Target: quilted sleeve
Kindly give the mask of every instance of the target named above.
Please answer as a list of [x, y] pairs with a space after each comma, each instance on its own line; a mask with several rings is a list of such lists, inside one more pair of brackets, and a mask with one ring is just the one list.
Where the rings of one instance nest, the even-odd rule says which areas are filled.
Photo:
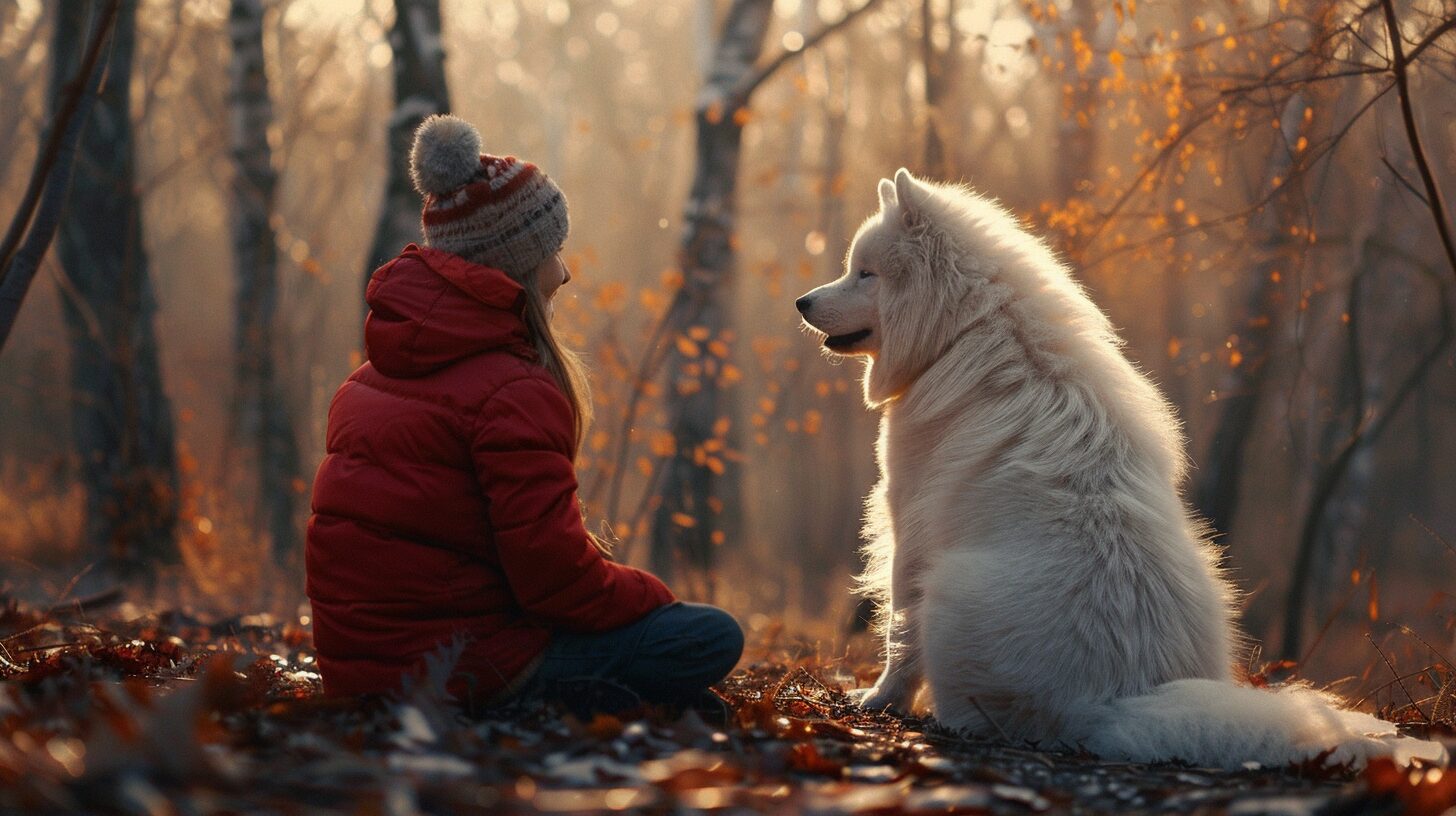
[[604, 559], [587, 535], [579, 507], [573, 457], [573, 420], [569, 404], [556, 385], [542, 378], [528, 377], [506, 383], [484, 404], [474, 423], [472, 453], [477, 477], [486, 498], [500, 564], [516, 600], [526, 612], [564, 630], [603, 631], [627, 625], [674, 599], [667, 587], [652, 574]]

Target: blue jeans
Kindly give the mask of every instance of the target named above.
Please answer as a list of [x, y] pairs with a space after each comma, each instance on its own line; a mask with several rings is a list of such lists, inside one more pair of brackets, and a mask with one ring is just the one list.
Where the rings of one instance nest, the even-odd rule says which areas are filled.
[[676, 602], [657, 609], [633, 624], [602, 633], [556, 632], [524, 694], [553, 696], [553, 688], [583, 681], [604, 680], [626, 688], [645, 701], [655, 703], [687, 702], [729, 674], [742, 654], [744, 639], [740, 626], [726, 611], [707, 605]]

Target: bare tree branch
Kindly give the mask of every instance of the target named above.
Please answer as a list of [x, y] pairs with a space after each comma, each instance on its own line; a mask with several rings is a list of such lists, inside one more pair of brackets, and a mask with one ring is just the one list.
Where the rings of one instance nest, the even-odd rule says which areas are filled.
[[1456, 29], [1456, 15], [1446, 20], [1426, 35], [1405, 57], [1405, 63], [1409, 64], [1415, 61], [1424, 50], [1445, 34]]
[[1381, 155], [1381, 162], [1391, 173], [1394, 178], [1400, 185], [1428, 207], [1431, 205], [1424, 193], [1419, 190], [1391, 163], [1387, 157]]
[[[1240, 222], [1254, 215], [1280, 196], [1285, 195], [1296, 178], [1312, 169], [1318, 162], [1331, 156], [1347, 134], [1382, 97], [1396, 87], [1392, 81], [1372, 95], [1331, 137], [1323, 141], [1321, 147], [1311, 149], [1290, 177], [1277, 187], [1271, 186], [1267, 193], [1240, 210], [1192, 225], [1166, 230], [1141, 240], [1125, 242], [1081, 263], [1083, 269], [1092, 269], [1114, 258], [1152, 245], [1167, 239], [1207, 231], [1217, 227]], [[1125, 192], [1117, 204], [1105, 215], [1109, 219], [1118, 213], [1117, 209], [1136, 193], [1135, 185]], [[1156, 168], [1151, 165], [1167, 161], [1168, 155], [1159, 155], [1143, 172], [1139, 179], [1146, 177]], [[1085, 243], [1089, 247], [1093, 241], [1090, 237]], [[1201, 125], [1205, 120], [1199, 119], [1194, 125]]]
[[1424, 40], [1421, 46], [1408, 58], [1404, 53], [1402, 40], [1392, 0], [1382, 0], [1387, 27], [1387, 32], [1393, 55], [1393, 69], [1406, 135], [1426, 192], [1427, 204], [1437, 229], [1447, 261], [1456, 276], [1456, 241], [1452, 235], [1440, 194], [1417, 128], [1409, 89], [1407, 67], [1414, 54], [1456, 23], [1456, 18], [1449, 20]]
[[[3, 281], [19, 243], [31, 221], [49, 176], [60, 154], [63, 141], [73, 151], [79, 136], [79, 128], [72, 134], [68, 130], [68, 126], [77, 113], [83, 97], [93, 92], [102, 72], [95, 72], [96, 83], [90, 81], [101, 54], [102, 46], [109, 35], [120, 7], [120, 0], [111, 0], [102, 11], [100, 21], [88, 48], [83, 62], [72, 82], [63, 105], [52, 123], [51, 129], [19, 207], [0, 246], [0, 283]], [[75, 136], [67, 142], [67, 135]]]
[[867, 0], [863, 5], [847, 13], [840, 19], [825, 26], [805, 39], [803, 46], [796, 50], [784, 50], [747, 77], [731, 91], [729, 110], [734, 110], [742, 106], [759, 86], [787, 63], [809, 51], [826, 38], [847, 26], [864, 13], [878, 4], [881, 0]]
[[605, 517], [609, 523], [616, 522], [630, 444], [631, 430], [636, 421], [641, 401], [646, 394], [649, 383], [654, 380], [662, 364], [667, 358], [667, 346], [662, 342], [675, 316], [672, 308], [667, 308], [659, 319], [650, 334], [636, 374], [632, 382], [631, 390], [618, 432], [617, 449], [614, 456], [605, 513]]
[[[106, 61], [101, 58], [102, 47], [114, 25], [121, 0], [113, 0], [104, 9], [80, 68], [54, 121], [48, 142], [39, 160], [23, 201], [10, 226], [0, 252], [0, 351], [4, 347], [33, 278], [56, 232], [69, 186], [72, 163], [91, 108], [105, 72]], [[26, 240], [20, 244], [22, 234]]]
[[1224, 96], [1236, 95], [1270, 88], [1309, 84], [1337, 79], [1383, 73], [1388, 69], [1383, 67], [1368, 66], [1327, 73], [1320, 73], [1277, 80], [1264, 79], [1257, 82], [1222, 89], [1219, 93]]

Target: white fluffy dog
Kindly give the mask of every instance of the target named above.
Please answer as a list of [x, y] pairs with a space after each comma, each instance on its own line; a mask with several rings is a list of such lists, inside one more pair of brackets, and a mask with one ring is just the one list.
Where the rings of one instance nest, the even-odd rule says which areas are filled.
[[1274, 767], [1325, 756], [1330, 764], [1361, 765], [1373, 755], [1446, 759], [1441, 745], [1397, 736], [1393, 724], [1339, 707], [1332, 697], [1308, 688], [1258, 689], [1234, 684], [1233, 590], [1220, 573], [1217, 554], [1179, 497], [1185, 466], [1180, 425], [1153, 384], [1125, 358], [1110, 323], [1045, 245], [1022, 230], [1000, 206], [962, 188], [917, 180], [903, 169], [878, 185], [881, 209], [858, 229], [843, 276], [802, 296], [795, 305], [833, 353], [865, 356], [864, 399], [883, 414], [877, 449], [882, 478], [868, 500], [865, 590], [879, 597], [885, 614], [885, 667], [873, 687], [855, 692], [865, 708], [906, 708], [927, 678], [935, 715], [944, 725], [980, 735], [1088, 750], [1108, 758], [1237, 768], [1250, 761]]

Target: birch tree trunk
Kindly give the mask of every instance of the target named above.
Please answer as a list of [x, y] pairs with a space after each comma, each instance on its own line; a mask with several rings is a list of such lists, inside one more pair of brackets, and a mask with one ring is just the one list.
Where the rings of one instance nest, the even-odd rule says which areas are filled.
[[879, 0], [868, 0], [806, 38], [801, 49], [785, 50], [758, 66], [772, 12], [773, 0], [733, 0], [712, 51], [703, 85], [695, 104], [695, 173], [683, 219], [687, 225], [679, 252], [683, 281], [664, 315], [665, 335], [672, 343], [664, 361], [670, 373], [665, 408], [674, 441], [674, 453], [663, 462], [650, 539], [652, 568], [669, 578], [680, 559], [710, 580], [715, 548], [739, 527], [742, 488], [736, 457], [738, 433], [725, 389], [731, 382], [723, 363], [730, 358], [733, 333], [728, 316], [733, 297], [737, 177], [743, 125], [748, 121], [748, 104], [756, 89], [788, 61], [802, 55], [873, 8]]
[[[935, 45], [935, 34], [938, 23], [933, 0], [921, 0], [921, 43], [924, 89], [925, 119], [922, 161], [924, 172], [932, 177], [942, 178], [947, 176], [945, 140], [942, 130], [942, 110], [947, 79], [947, 64], [955, 57], [952, 48], [942, 52]], [[945, 24], [953, 26], [948, 18]]]
[[233, 408], [235, 427], [253, 453], [258, 490], [253, 497], [254, 529], [267, 529], [276, 561], [285, 560], [296, 551], [295, 482], [299, 473], [299, 454], [291, 416], [277, 373], [275, 342], [275, 316], [278, 294], [276, 237], [271, 224], [277, 178], [267, 134], [273, 119], [263, 48], [264, 0], [232, 0], [228, 30], [233, 50], [230, 74], [230, 147], [234, 163], [232, 229], [236, 281], [234, 363], [235, 391]]
[[[175, 560], [178, 481], [171, 407], [162, 385], [153, 319], [156, 306], [149, 278], [134, 176], [133, 139], [129, 96], [138, 0], [126, 0], [117, 13], [107, 77], [82, 136], [70, 196], [57, 243], [60, 260], [76, 291], [62, 301], [71, 357], [72, 423], [86, 495], [86, 540], [92, 547], [103, 548], [108, 565], [123, 574], [139, 575], [156, 563]], [[53, 106], [77, 70], [95, 2], [68, 2], [57, 5], [51, 89]]]
[[737, 464], [725, 455], [732, 424], [722, 376], [721, 357], [708, 351], [714, 341], [726, 343], [735, 263], [733, 237], [736, 214], [736, 190], [746, 98], [740, 98], [736, 89], [752, 76], [771, 18], [772, 0], [735, 0], [729, 9], [714, 49], [705, 82], [695, 104], [695, 173], [685, 211], [686, 230], [679, 253], [684, 282], [669, 306], [674, 346], [668, 356], [667, 416], [675, 441], [675, 454], [663, 462], [661, 501], [655, 512], [651, 536], [651, 566], [660, 576], [671, 577], [680, 556], [686, 564], [707, 574], [714, 560], [714, 550], [737, 525], [737, 509], [741, 486]]
[[440, 0], [395, 0], [396, 16], [389, 37], [394, 65], [395, 107], [389, 121], [389, 175], [380, 217], [364, 271], [365, 288], [373, 270], [390, 259], [407, 244], [421, 240], [421, 200], [412, 185], [409, 173], [409, 155], [415, 130], [427, 116], [449, 112], [449, 99], [444, 68], [444, 52], [441, 37]]

